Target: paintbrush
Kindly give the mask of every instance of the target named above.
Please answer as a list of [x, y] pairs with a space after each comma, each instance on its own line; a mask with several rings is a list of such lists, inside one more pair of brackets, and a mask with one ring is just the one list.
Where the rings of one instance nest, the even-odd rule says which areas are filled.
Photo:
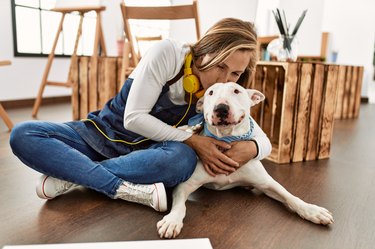
[[282, 14], [283, 20], [284, 28], [286, 31], [286, 35], [290, 36], [289, 35], [289, 29], [288, 24], [286, 19], [286, 15], [284, 10], [282, 10], [283, 16]]
[[272, 12], [274, 16], [278, 27], [281, 34], [281, 35], [285, 35], [283, 32], [283, 30], [281, 22], [279, 18], [278, 17], [278, 16], [275, 11], [272, 10]]
[[276, 11], [272, 10], [276, 22], [281, 35], [284, 37], [284, 42], [283, 46], [290, 51], [291, 51], [291, 44], [295, 36], [298, 31], [305, 16], [307, 11], [307, 9], [303, 11], [302, 15], [299, 18], [291, 34], [289, 32], [290, 25], [288, 25], [285, 12], [286, 11], [282, 10], [282, 16], [280, 10], [276, 7]]
[[308, 9], [304, 10], [302, 14], [298, 20], [296, 25], [291, 35], [294, 36], [295, 36], [305, 16], [307, 11], [307, 10]]
[[284, 45], [282, 45], [286, 48], [290, 51], [291, 51], [291, 45], [289, 35], [286, 31], [285, 25], [286, 26], [283, 22], [282, 15], [281, 17], [280, 11], [277, 7], [276, 12], [277, 10], [277, 22], [279, 22], [279, 26], [280, 32], [284, 37]]

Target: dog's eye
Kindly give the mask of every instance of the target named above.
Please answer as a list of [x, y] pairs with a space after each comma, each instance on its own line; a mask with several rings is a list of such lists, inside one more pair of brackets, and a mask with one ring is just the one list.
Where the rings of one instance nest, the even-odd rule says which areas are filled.
[[235, 94], [239, 94], [241, 92], [237, 89], [235, 89], [234, 92]]
[[210, 96], [213, 95], [213, 91], [212, 89], [209, 93]]

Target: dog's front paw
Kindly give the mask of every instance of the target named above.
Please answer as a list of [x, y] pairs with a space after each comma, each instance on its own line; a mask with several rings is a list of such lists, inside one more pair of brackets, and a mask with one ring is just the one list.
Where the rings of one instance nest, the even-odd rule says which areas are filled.
[[313, 204], [305, 203], [297, 210], [296, 210], [299, 215], [303, 218], [312, 222], [316, 224], [328, 225], [334, 223], [332, 213], [325, 208]]
[[183, 224], [182, 219], [178, 217], [179, 216], [172, 213], [170, 213], [157, 223], [157, 228], [160, 238], [176, 238], [180, 233], [183, 226]]

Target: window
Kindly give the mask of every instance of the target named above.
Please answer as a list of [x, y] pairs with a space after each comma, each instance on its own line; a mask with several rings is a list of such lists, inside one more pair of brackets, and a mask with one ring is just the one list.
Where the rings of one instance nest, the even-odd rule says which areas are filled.
[[[56, 0], [12, 0], [13, 29], [14, 45], [14, 56], [48, 56], [52, 48], [53, 43], [62, 14], [50, 10], [55, 6]], [[56, 49], [55, 54], [62, 56], [70, 56], [73, 52], [74, 46], [80, 18], [78, 13], [72, 13], [65, 16], [64, 24], [62, 33], [59, 38]], [[81, 38], [79, 42], [77, 55], [92, 55], [93, 43], [95, 34], [96, 12], [90, 12], [85, 15], [83, 22], [83, 30]]]

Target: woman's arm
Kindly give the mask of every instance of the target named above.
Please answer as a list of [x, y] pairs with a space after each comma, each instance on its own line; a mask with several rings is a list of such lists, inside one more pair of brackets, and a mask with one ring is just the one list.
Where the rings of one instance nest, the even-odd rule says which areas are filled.
[[222, 150], [227, 150], [231, 149], [231, 145], [225, 142], [217, 140], [213, 138], [204, 136], [194, 135], [183, 142], [185, 143], [195, 150], [203, 165], [207, 173], [213, 176], [217, 174], [225, 174], [227, 175], [235, 171], [240, 165], [235, 161], [223, 153]]
[[268, 137], [255, 121], [256, 120], [253, 120], [254, 126], [254, 135], [252, 139], [255, 144], [257, 147], [257, 153], [254, 157], [254, 159], [259, 160], [261, 160], [265, 158], [271, 154], [272, 149], [272, 145]]
[[158, 99], [164, 85], [178, 73], [183, 63], [183, 59], [178, 61], [179, 57], [184, 58], [185, 51], [181, 48], [177, 48], [170, 40], [165, 40], [158, 43], [153, 47], [149, 49], [140, 62], [134, 72], [134, 80], [128, 97], [124, 115], [124, 127], [129, 130], [156, 141], [164, 141], [168, 140], [179, 141], [183, 141], [190, 137], [190, 133], [174, 128], [149, 114]]
[[251, 141], [243, 141], [235, 142], [231, 143], [232, 148], [225, 152], [226, 155], [232, 159], [240, 164], [240, 167], [247, 162], [252, 159], [261, 160], [270, 155], [272, 150], [272, 146], [268, 137], [253, 119], [254, 127], [254, 135]]

